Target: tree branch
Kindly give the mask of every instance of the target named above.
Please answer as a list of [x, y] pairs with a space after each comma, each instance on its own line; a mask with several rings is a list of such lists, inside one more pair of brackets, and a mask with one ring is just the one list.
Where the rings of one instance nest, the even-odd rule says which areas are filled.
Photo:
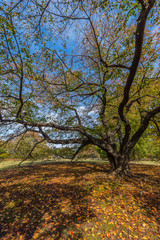
[[[136, 33], [135, 50], [133, 59], [132, 64], [130, 68], [130, 72], [128, 76], [124, 90], [123, 98], [119, 106], [118, 112], [121, 119], [124, 123], [128, 123], [123, 113], [124, 107], [127, 103], [129, 99], [129, 95], [133, 80], [134, 80], [140, 59], [142, 51], [142, 48], [144, 36], [145, 27], [148, 15], [155, 2], [155, 0], [151, 0], [153, 1], [149, 1], [149, 6], [146, 8], [141, 10], [140, 15], [137, 21], [138, 21], [137, 26]], [[140, 2], [142, 2], [141, 0]]]
[[138, 65], [141, 57], [143, 42], [144, 36], [144, 32], [147, 19], [149, 13], [155, 2], [155, 0], [150, 0], [148, 5], [147, 8], [142, 7], [138, 20], [136, 32], [135, 49], [133, 60], [131, 65], [129, 74], [127, 79], [126, 84], [124, 88], [123, 98], [119, 106], [118, 111], [121, 121], [123, 121], [125, 125], [125, 133], [121, 146], [121, 151], [120, 149], [121, 153], [125, 147], [126, 143], [128, 142], [131, 130], [131, 127], [128, 120], [126, 118], [124, 114], [124, 108], [127, 103], [129, 99], [129, 95], [132, 84], [137, 71]]
[[157, 123], [155, 119], [154, 119], [151, 121], [155, 124], [157, 131], [157, 135], [160, 136], [160, 128]]
[[133, 148], [134, 146], [142, 135], [148, 126], [149, 124], [149, 122], [153, 116], [154, 117], [156, 114], [160, 113], [160, 107], [157, 107], [157, 108], [147, 113], [142, 122], [141, 126], [139, 128], [132, 137], [129, 142], [130, 147]]
[[84, 140], [85, 139], [79, 138], [68, 139], [58, 140], [54, 140], [49, 137], [42, 129], [40, 125], [39, 127], [39, 131], [42, 135], [49, 143], [58, 144], [77, 144], [75, 143], [81, 144]]
[[73, 160], [77, 155], [80, 151], [82, 149], [86, 146], [91, 143], [89, 140], [85, 139], [82, 141], [82, 143], [79, 147], [74, 154], [71, 159]]
[[19, 164], [19, 168], [20, 166], [20, 165], [30, 157], [34, 149], [35, 149], [37, 145], [45, 141], [45, 139], [42, 139], [42, 140], [36, 143], [32, 148], [26, 158], [24, 158]]

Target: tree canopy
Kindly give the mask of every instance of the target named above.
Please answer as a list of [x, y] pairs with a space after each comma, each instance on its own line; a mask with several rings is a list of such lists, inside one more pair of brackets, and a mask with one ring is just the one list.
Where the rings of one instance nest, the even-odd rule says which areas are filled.
[[129, 157], [134, 147], [147, 129], [152, 130], [153, 134], [159, 133], [160, 91], [159, 92], [160, 64], [159, 58], [160, 50], [159, 0], [143, 0], [131, 1], [127, 0], [115, 1], [110, 0], [82, 1], [73, 0], [69, 1], [37, 0], [4, 1], [0, 6], [1, 13], [0, 18], [0, 50], [1, 56], [0, 79], [1, 83], [0, 92], [0, 126], [8, 140], [30, 131], [41, 134], [42, 138], [50, 143], [78, 147], [73, 155], [73, 159], [83, 147], [92, 144], [105, 151], [111, 165], [111, 170], [115, 172], [128, 172]]

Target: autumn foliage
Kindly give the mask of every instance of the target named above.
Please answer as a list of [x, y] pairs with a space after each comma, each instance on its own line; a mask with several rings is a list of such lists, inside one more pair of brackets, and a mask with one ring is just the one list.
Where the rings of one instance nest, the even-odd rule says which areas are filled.
[[[0, 56], [0, 126], [2, 130], [1, 136], [7, 141], [14, 139], [28, 132], [33, 132], [42, 136], [29, 151], [24, 160], [32, 155], [33, 150], [40, 144], [46, 142], [53, 145], [61, 145], [73, 148], [72, 160], [85, 146], [92, 145], [100, 150], [102, 156], [106, 156], [110, 163], [110, 171], [116, 175], [123, 175], [130, 174], [129, 162], [131, 157], [137, 156], [136, 151], [142, 153], [140, 157], [153, 156], [146, 149], [151, 147], [150, 141], [158, 143], [157, 138], [160, 133], [159, 117], [160, 111], [159, 84], [160, 74], [160, 65], [159, 58], [160, 54], [159, 5], [159, 0], [123, 0], [119, 1], [107, 0], [83, 1], [75, 0], [65, 1], [43, 0], [39, 1], [31, 0], [25, 1], [8, 0], [0, 2]], [[157, 158], [159, 151], [155, 146], [153, 155]]]
[[159, 214], [158, 210], [159, 202], [159, 191], [158, 178], [160, 171], [160, 167], [154, 166], [131, 165], [134, 178], [126, 177], [123, 179], [113, 179], [108, 177], [104, 171], [108, 171], [109, 167], [107, 164], [101, 165], [78, 163], [72, 166], [68, 163], [58, 164], [52, 164], [11, 170], [1, 171], [0, 184], [0, 236], [2, 240], [14, 239], [18, 240], [22, 239], [26, 240], [31, 239], [58, 239], [65, 240], [72, 239], [77, 240], [81, 239], [85, 240], [94, 239], [125, 239], [153, 239], [158, 240], [160, 236], [159, 227]]

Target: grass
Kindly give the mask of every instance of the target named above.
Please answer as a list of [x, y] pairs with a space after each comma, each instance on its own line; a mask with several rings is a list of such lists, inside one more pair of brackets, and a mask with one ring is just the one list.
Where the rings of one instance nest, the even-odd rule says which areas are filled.
[[[4, 170], [11, 169], [19, 167], [19, 162], [20, 164], [21, 160], [11, 159], [12, 160], [8, 159], [10, 160], [2, 160], [0, 163], [0, 170]], [[45, 164], [53, 162], [55, 162], [55, 160], [37, 160], [35, 161], [31, 160], [28, 160], [24, 161], [21, 165], [22, 167], [27, 166], [37, 165], [41, 164]]]
[[[56, 159], [48, 160], [50, 159], [47, 159], [43, 160], [34, 160], [36, 161], [31, 160], [27, 160], [24, 162], [23, 162], [21, 166], [25, 166], [38, 165], [51, 163], [60, 162], [69, 162], [72, 160], [66, 159]], [[0, 163], [0, 170], [4, 170], [16, 168], [19, 166], [20, 160], [12, 159], [8, 159], [6, 160], [1, 160]], [[152, 161], [144, 160], [142, 161], [131, 161], [132, 164], [138, 164], [151, 165], [155, 165], [160, 166], [160, 161]], [[97, 159], [89, 159], [89, 158], [84, 160], [82, 159], [78, 160], [78, 162], [93, 163], [95, 163], [96, 165], [97, 162], [103, 164], [107, 162], [108, 161], [105, 161]]]
[[158, 179], [160, 171], [160, 166], [153, 166], [133, 165], [131, 166], [134, 177], [127, 177], [124, 179], [117, 179], [109, 178], [106, 173], [108, 170], [108, 164], [101, 164], [97, 165], [90, 163], [77, 163], [73, 165], [69, 163], [55, 163], [46, 165], [39, 165], [31, 167], [25, 167], [6, 170], [1, 170], [0, 185], [0, 217], [1, 221], [0, 238], [4, 240], [11, 239], [23, 239], [27, 240], [32, 239], [53, 239], [57, 240], [62, 239], [66, 240], [73, 239], [95, 240], [102, 239], [159, 239], [160, 235], [158, 205], [159, 207], [159, 188]]

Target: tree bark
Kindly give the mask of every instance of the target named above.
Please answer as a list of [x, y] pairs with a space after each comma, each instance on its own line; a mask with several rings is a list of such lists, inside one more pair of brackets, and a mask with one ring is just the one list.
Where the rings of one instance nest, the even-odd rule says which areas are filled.
[[129, 158], [129, 153], [117, 154], [115, 155], [108, 153], [107, 154], [110, 164], [110, 171], [111, 175], [115, 175], [120, 176], [125, 175], [129, 175], [131, 174], [129, 165], [130, 157]]

